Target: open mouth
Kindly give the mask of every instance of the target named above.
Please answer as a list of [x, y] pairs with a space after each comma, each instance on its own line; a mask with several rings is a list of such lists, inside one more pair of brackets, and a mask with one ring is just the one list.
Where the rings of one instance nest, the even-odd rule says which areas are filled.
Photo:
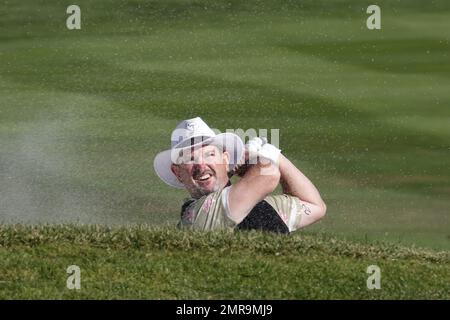
[[207, 181], [214, 176], [212, 174], [208, 172], [209, 173], [204, 173], [200, 175], [195, 176], [194, 178], [196, 181], [203, 182]]

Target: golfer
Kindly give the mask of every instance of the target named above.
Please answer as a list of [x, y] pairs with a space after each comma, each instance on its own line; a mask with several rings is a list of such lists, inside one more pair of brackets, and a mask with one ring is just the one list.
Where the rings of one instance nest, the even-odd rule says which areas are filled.
[[[158, 153], [154, 160], [154, 169], [161, 180], [173, 187], [185, 189], [191, 197], [182, 205], [180, 227], [198, 230], [231, 230], [235, 229], [248, 230], [253, 229], [283, 233], [288, 233], [309, 225], [321, 219], [326, 214], [326, 206], [318, 191], [311, 181], [282, 154], [278, 148], [257, 137], [251, 139], [245, 147], [240, 137], [232, 133], [216, 134], [200, 117], [182, 121], [173, 132], [171, 139], [172, 144], [171, 149]], [[240, 178], [232, 185], [229, 177], [241, 169]], [[272, 194], [280, 183], [284, 194], [276, 195]], [[244, 160], [248, 165], [242, 166]]]

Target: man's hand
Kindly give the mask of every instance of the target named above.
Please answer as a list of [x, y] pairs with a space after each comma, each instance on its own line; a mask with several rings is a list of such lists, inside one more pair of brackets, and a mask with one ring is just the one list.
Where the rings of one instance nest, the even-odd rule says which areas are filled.
[[261, 159], [260, 162], [264, 160], [261, 160], [264, 159], [269, 161], [273, 164], [277, 166], [279, 165], [279, 162], [281, 150], [274, 146], [274, 145], [268, 143], [264, 143], [266, 144], [263, 144], [259, 151], [258, 155]]
[[243, 177], [249, 168], [259, 162], [263, 164], [268, 165], [268, 161], [272, 162], [273, 164], [278, 165], [279, 163], [280, 150], [273, 145], [268, 143], [266, 137], [258, 138], [260, 137], [255, 137], [248, 142], [245, 146], [244, 160], [242, 164], [238, 165], [234, 170], [233, 175], [238, 175], [239, 177]]

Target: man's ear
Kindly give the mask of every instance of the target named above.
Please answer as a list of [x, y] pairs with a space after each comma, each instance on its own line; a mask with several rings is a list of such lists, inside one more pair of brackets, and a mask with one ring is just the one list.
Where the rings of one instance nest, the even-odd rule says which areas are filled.
[[222, 154], [222, 160], [223, 164], [226, 164], [227, 166], [228, 167], [230, 163], [230, 155], [228, 151], [224, 151]]
[[174, 165], [176, 164], [171, 164], [171, 170], [173, 173], [177, 178], [180, 182], [182, 182], [180, 178], [179, 170], [178, 166]]

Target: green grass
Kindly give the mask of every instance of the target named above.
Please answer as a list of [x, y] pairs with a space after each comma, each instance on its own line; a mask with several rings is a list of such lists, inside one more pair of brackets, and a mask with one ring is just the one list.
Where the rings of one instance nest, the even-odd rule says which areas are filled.
[[[0, 1], [0, 299], [104, 298], [207, 299], [449, 299], [450, 199], [450, 68], [450, 5], [447, 0], [423, 1], [377, 1], [382, 10], [382, 30], [370, 31], [365, 28], [366, 4], [353, 0], [317, 1], [234, 0], [114, 1], [110, 0], [78, 1], [82, 11], [82, 31], [68, 31], [65, 26], [67, 3], [55, 0]], [[185, 192], [166, 187], [153, 173], [152, 162], [156, 153], [168, 147], [171, 129], [182, 119], [201, 115], [214, 129], [280, 128], [280, 149], [317, 184], [328, 206], [328, 216], [319, 224], [288, 237], [256, 233], [195, 233], [173, 230]], [[67, 267], [74, 264], [82, 268], [82, 290], [73, 291], [66, 289]], [[366, 290], [367, 267], [374, 264], [382, 268], [381, 290]], [[49, 226], [24, 226], [45, 223]]]
[[[450, 256], [448, 252], [400, 246], [379, 242], [368, 243], [344, 241], [321, 234], [299, 234], [288, 236], [279, 236], [255, 232], [245, 233], [201, 233], [177, 231], [171, 228], [152, 228], [144, 226], [109, 228], [98, 226], [4, 226], [0, 227], [0, 299], [242, 299], [449, 299]], [[366, 271], [369, 265], [378, 265], [381, 270], [381, 290], [367, 290], [366, 283], [368, 275]], [[81, 268], [81, 290], [66, 289], [67, 268], [72, 264]]]
[[[450, 6], [448, 1], [434, 1], [427, 6], [420, 1], [379, 1], [382, 11], [382, 30], [370, 31], [365, 28], [366, 5], [358, 1], [108, 1], [77, 1], [82, 10], [82, 31], [69, 31], [65, 28], [66, 4], [60, 1], [24, 1], [1, 1], [0, 20], [0, 223], [72, 223], [120, 225], [129, 224], [174, 225], [178, 218], [180, 205], [185, 193], [165, 186], [153, 173], [152, 162], [156, 153], [168, 147], [170, 130], [183, 118], [201, 116], [213, 127], [223, 130], [230, 128], [281, 128], [280, 147], [318, 186], [328, 206], [328, 214], [324, 221], [312, 227], [312, 231], [349, 239], [380, 240], [447, 250], [450, 246], [450, 168], [448, 161], [450, 154], [450, 69]], [[56, 245], [45, 244], [43, 253], [58, 249]], [[117, 252], [117, 263], [121, 260], [126, 253]], [[138, 251], [129, 253], [137, 261]], [[94, 256], [101, 251], [88, 251]]]

